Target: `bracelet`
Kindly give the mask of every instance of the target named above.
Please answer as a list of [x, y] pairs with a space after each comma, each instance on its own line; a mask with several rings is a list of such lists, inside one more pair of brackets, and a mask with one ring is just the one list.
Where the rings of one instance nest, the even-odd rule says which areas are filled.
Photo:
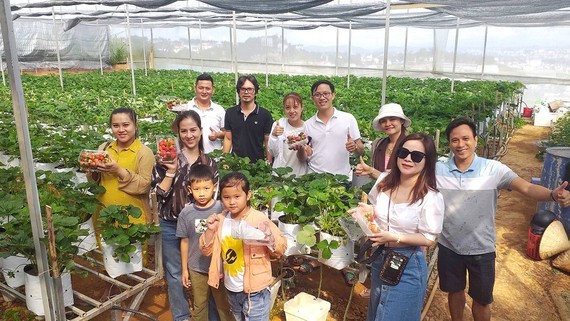
[[397, 237], [396, 243], [398, 243], [398, 245], [401, 241], [401, 234], [397, 232], [396, 231]]
[[165, 175], [165, 177], [174, 178], [175, 176], [175, 174], [174, 173], [170, 173], [166, 172]]
[[556, 202], [557, 202], [557, 201], [554, 196], [553, 191], [552, 189], [550, 192], [550, 196], [553, 201]]

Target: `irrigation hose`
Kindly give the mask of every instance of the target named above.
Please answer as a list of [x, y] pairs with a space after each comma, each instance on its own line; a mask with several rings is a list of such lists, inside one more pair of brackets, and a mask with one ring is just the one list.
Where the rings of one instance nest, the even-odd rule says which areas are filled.
[[423, 310], [421, 314], [420, 320], [423, 320], [427, 314], [427, 313], [432, 302], [436, 292], [438, 288], [439, 280], [439, 274], [436, 279], [433, 287], [430, 293], [430, 295]]
[[116, 305], [111, 306], [111, 310], [118, 310], [127, 312], [142, 316], [150, 320], [155, 321], [159, 321], [159, 320], [148, 314], [137, 310], [120, 306]]

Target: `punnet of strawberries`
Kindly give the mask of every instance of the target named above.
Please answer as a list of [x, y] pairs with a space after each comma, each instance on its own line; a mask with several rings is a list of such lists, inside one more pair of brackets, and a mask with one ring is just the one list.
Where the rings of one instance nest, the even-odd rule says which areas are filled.
[[177, 159], [177, 154], [176, 139], [173, 137], [157, 137], [157, 153], [159, 160], [164, 163], [172, 163]]
[[79, 170], [85, 172], [91, 172], [98, 171], [98, 166], [102, 164], [108, 163], [112, 160], [109, 155], [106, 151], [96, 150], [82, 150], [79, 156]]

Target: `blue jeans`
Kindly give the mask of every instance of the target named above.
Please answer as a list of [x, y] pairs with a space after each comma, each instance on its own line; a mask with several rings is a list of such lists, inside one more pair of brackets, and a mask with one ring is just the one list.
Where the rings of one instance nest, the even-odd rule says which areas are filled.
[[177, 222], [160, 219], [160, 225], [162, 229], [161, 233], [162, 237], [162, 254], [163, 266], [168, 289], [168, 297], [173, 320], [175, 321], [190, 320], [190, 310], [188, 298], [184, 289], [181, 278], [182, 274], [181, 266], [180, 243], [180, 239], [175, 235], [176, 231]]
[[236, 320], [237, 321], [268, 321], [271, 307], [270, 305], [271, 301], [271, 294], [268, 288], [264, 289], [265, 290], [250, 294], [243, 292], [234, 292], [228, 291], [228, 298], [230, 305], [230, 309]]
[[371, 266], [371, 293], [367, 317], [367, 321], [386, 321], [391, 320], [408, 321], [419, 321], [420, 319], [427, 283], [427, 267], [424, 255], [420, 247], [415, 247], [395, 248], [390, 249], [410, 258], [399, 283], [394, 286], [384, 283], [379, 277], [382, 266], [388, 250], [383, 250], [382, 254], [378, 256]]

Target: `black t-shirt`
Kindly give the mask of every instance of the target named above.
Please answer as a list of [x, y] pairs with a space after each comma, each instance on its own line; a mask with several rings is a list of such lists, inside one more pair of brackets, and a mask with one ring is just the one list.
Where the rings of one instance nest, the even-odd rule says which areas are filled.
[[254, 111], [249, 114], [245, 120], [239, 104], [226, 110], [224, 127], [226, 131], [230, 131], [232, 135], [232, 152], [236, 155], [242, 157], [249, 157], [252, 164], [259, 159], [265, 159], [264, 136], [270, 134], [273, 121], [270, 112], [256, 104]]

